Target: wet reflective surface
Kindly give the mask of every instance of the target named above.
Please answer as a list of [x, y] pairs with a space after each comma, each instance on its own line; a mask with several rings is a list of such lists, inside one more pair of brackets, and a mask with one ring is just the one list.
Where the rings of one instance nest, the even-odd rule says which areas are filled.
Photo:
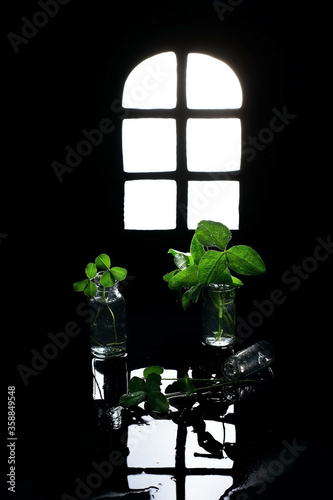
[[[270, 429], [261, 428], [260, 436], [252, 436], [254, 429], [247, 429], [253, 418], [257, 419], [259, 410], [261, 417], [256, 423], [259, 427], [266, 416], [260, 404], [255, 414], [247, 415], [247, 404], [258, 398], [262, 402], [274, 386], [274, 374], [271, 367], [256, 375], [256, 382], [226, 387], [193, 395], [171, 398], [169, 411], [164, 413], [151, 410], [145, 403], [125, 409], [119, 405], [119, 397], [125, 393], [129, 379], [135, 376], [142, 377], [144, 367], [133, 366], [129, 355], [124, 357], [104, 360], [92, 358], [93, 385], [92, 396], [96, 413], [96, 430], [94, 446], [99, 448], [92, 465], [92, 472], [76, 484], [75, 493], [94, 499], [127, 497], [171, 500], [192, 499], [228, 499], [255, 498], [258, 493], [262, 499], [269, 486], [292, 465], [303, 449], [302, 443], [284, 442], [272, 436]], [[221, 359], [229, 354], [209, 349], [198, 363], [189, 368], [189, 375], [203, 378], [214, 377], [221, 366]], [[183, 376], [184, 368], [180, 371], [166, 366], [162, 378], [162, 391], [169, 384], [171, 379]], [[271, 451], [273, 442], [276, 448], [277, 458]], [[244, 496], [249, 489], [253, 490], [250, 496]]]
[[[126, 392], [131, 376], [142, 377], [144, 368], [155, 364], [158, 357], [133, 349], [125, 356], [105, 360], [88, 356], [78, 366], [74, 355], [70, 360], [73, 369], [62, 378], [50, 370], [44, 373], [42, 393], [37, 384], [29, 386], [28, 391], [40, 405], [38, 411], [40, 418], [36, 419], [36, 405], [31, 412], [27, 406], [24, 419], [20, 419], [18, 427], [18, 440], [20, 477], [27, 480], [17, 484], [17, 498], [24, 500], [91, 500], [120, 498], [176, 500], [245, 500], [250, 499], [279, 500], [321, 498], [322, 492], [329, 491], [332, 454], [329, 435], [324, 425], [325, 416], [321, 411], [320, 400], [311, 402], [312, 413], [305, 413], [293, 403], [293, 398], [299, 398], [300, 393], [294, 392], [295, 380], [281, 378], [282, 369], [278, 359], [259, 373], [251, 375], [256, 382], [222, 387], [213, 391], [203, 391], [189, 397], [181, 396], [171, 398], [169, 412], [152, 411], [143, 403], [136, 407], [124, 408], [119, 405], [119, 398]], [[162, 387], [163, 392], [173, 379], [188, 374], [194, 378], [206, 379], [220, 377], [223, 362], [232, 352], [200, 347], [174, 359], [167, 351], [164, 359], [158, 359], [158, 363], [163, 366]], [[313, 387], [309, 383], [307, 394]]]
[[[127, 358], [105, 361], [110, 371], [103, 370], [103, 362], [93, 359], [94, 381], [93, 395], [98, 413], [98, 421], [101, 431], [111, 436], [120, 435], [120, 441], [126, 448], [126, 461], [122, 464], [124, 468], [123, 473], [127, 480], [128, 492], [143, 490], [144, 498], [194, 498], [195, 495], [205, 496], [208, 480], [210, 490], [223, 492], [232, 485], [231, 472], [234, 462], [236, 431], [233, 421], [234, 406], [226, 400], [236, 395], [230, 393], [188, 398], [184, 397], [173, 398], [169, 411], [164, 413], [149, 410], [142, 405], [138, 407], [125, 409], [118, 406], [113, 407], [113, 401], [118, 401], [114, 393], [123, 387], [122, 383], [129, 376], [142, 376], [143, 369], [135, 369], [128, 372]], [[163, 378], [176, 378], [178, 374], [176, 370], [165, 369]], [[113, 365], [117, 366], [117, 379], [108, 374], [113, 370]], [[110, 391], [113, 379], [115, 392]]]

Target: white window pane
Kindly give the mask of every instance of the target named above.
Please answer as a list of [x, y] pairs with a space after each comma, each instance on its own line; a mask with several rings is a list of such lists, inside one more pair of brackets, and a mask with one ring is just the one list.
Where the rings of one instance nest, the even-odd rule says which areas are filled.
[[[149, 498], [157, 500], [176, 500], [177, 498], [175, 477], [170, 475], [158, 474], [149, 474], [144, 472], [140, 474], [132, 474], [128, 475], [127, 479], [130, 490], [149, 490]], [[134, 492], [131, 497], [133, 498]]]
[[125, 119], [123, 122], [122, 136], [123, 158], [123, 165], [124, 171], [129, 173], [150, 172], [163, 172], [176, 170], [176, 121], [173, 119], [149, 118], [142, 118], [138, 119]]
[[124, 108], [152, 109], [156, 108], [165, 109], [170, 109], [176, 107], [177, 71], [177, 62], [175, 53], [171, 52], [165, 52], [151, 57], [145, 60], [136, 66], [129, 75], [125, 83], [124, 88], [122, 104]]
[[[233, 467], [234, 461], [227, 457], [222, 460], [219, 458], [213, 458], [209, 456], [206, 450], [199, 445], [198, 440], [198, 434], [192, 431], [188, 431], [187, 437], [185, 455], [185, 461], [186, 467], [191, 469], [202, 468], [230, 469]], [[235, 426], [231, 424], [226, 423], [224, 428], [223, 427], [221, 422], [210, 420], [205, 420], [206, 432], [210, 433], [213, 438], [222, 443], [224, 435], [224, 430], [225, 428], [225, 441], [229, 443], [235, 443]]]
[[163, 229], [161, 230], [174, 229], [176, 226], [176, 199], [177, 193], [176, 182], [172, 180], [134, 180], [125, 182], [124, 211], [124, 219], [125, 229], [148, 230], [152, 230]]
[[[195, 499], [216, 500], [224, 497], [224, 493], [233, 485], [233, 479], [231, 476], [217, 475], [210, 475], [208, 474], [204, 476], [186, 476], [186, 488], [185, 499]], [[239, 499], [247, 497], [240, 494]], [[235, 500], [238, 498], [236, 494]]]
[[128, 467], [148, 468], [163, 467], [175, 467], [175, 453], [177, 433], [177, 425], [170, 420], [162, 419], [156, 420], [149, 416], [142, 417], [145, 424], [133, 424], [128, 426], [128, 434], [127, 445], [129, 449], [129, 454], [127, 458], [127, 463]]
[[186, 88], [187, 104], [188, 108], [195, 109], [229, 109], [240, 108], [242, 104], [242, 90], [238, 78], [232, 69], [225, 63], [213, 57], [202, 54], [194, 53], [188, 54]]
[[233, 118], [225, 119], [189, 119], [187, 122], [186, 141], [187, 153], [187, 167], [189, 171], [202, 172], [231, 171], [235, 171], [240, 169], [241, 157], [241, 123], [239, 119]]
[[188, 229], [196, 229], [198, 223], [202, 220], [214, 220], [222, 223], [232, 230], [239, 229], [239, 181], [218, 181], [212, 180], [210, 181], [189, 181], [188, 186], [188, 206], [187, 223]]

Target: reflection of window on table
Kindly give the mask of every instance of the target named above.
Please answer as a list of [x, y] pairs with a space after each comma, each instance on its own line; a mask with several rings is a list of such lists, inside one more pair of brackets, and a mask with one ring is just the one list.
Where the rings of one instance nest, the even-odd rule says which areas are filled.
[[122, 106], [128, 110], [128, 117], [123, 120], [122, 135], [123, 168], [124, 172], [124, 229], [145, 230], [174, 229], [180, 225], [180, 218], [185, 219], [185, 227], [193, 230], [201, 219], [220, 220], [231, 229], [239, 229], [239, 199], [240, 187], [238, 177], [241, 161], [241, 130], [240, 109], [242, 105], [242, 90], [238, 78], [229, 65], [209, 55], [197, 53], [180, 54], [165, 52], [151, 57], [138, 64], [129, 75], [124, 85]]
[[[209, 458], [207, 451], [199, 446], [197, 436], [191, 426], [186, 429], [179, 427], [169, 419], [157, 419], [147, 416], [143, 425], [133, 424], [128, 427], [128, 440], [127, 445], [130, 451], [126, 461], [129, 469], [128, 482], [130, 489], [140, 489], [152, 487], [160, 489], [153, 494], [156, 500], [160, 499], [176, 500], [185, 492], [186, 498], [203, 498], [207, 500], [219, 498], [232, 485], [233, 480], [230, 474], [234, 462], [228, 458]], [[236, 443], [235, 425], [205, 419], [206, 429], [219, 442]], [[168, 378], [176, 378], [178, 373], [174, 370], [165, 370], [163, 377]], [[131, 372], [131, 377], [136, 376], [142, 377], [143, 370], [135, 370]], [[163, 391], [170, 382], [163, 382], [162, 391]], [[233, 406], [229, 406], [228, 413], [233, 413]]]

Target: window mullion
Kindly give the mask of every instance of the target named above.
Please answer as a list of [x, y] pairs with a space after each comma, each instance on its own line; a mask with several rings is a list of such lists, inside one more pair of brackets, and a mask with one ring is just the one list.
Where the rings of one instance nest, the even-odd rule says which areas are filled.
[[147, 110], [141, 109], [124, 109], [124, 114], [127, 114], [126, 118], [133, 118], [131, 119], [140, 118], [175, 118], [176, 111], [175, 107], [174, 109], [145, 109]]
[[187, 174], [186, 136], [186, 127], [188, 110], [186, 104], [186, 76], [187, 52], [177, 54], [177, 103], [176, 112], [177, 134], [177, 227], [182, 231], [187, 230], [187, 193], [188, 189]]
[[243, 109], [234, 109], [188, 109], [187, 114], [188, 118], [203, 118], [207, 119], [212, 118], [241, 118], [243, 114]]

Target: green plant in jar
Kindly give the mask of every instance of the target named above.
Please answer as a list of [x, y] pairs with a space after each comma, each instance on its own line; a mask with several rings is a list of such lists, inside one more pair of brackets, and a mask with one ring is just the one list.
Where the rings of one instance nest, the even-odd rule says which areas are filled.
[[182, 305], [185, 311], [191, 302], [197, 303], [201, 295], [216, 311], [216, 326], [213, 333], [215, 341], [220, 341], [228, 329], [228, 336], [234, 337], [235, 333], [235, 316], [231, 314], [229, 307], [233, 301], [235, 289], [244, 285], [240, 278], [231, 273], [235, 273], [242, 276], [260, 275], [264, 273], [266, 269], [263, 261], [259, 254], [250, 246], [242, 245], [228, 246], [232, 238], [232, 234], [228, 227], [218, 221], [202, 220], [198, 224], [191, 241], [189, 252], [183, 252], [171, 248], [168, 252], [173, 256], [176, 268], [162, 277], [167, 282], [170, 289], [178, 291], [181, 297]]
[[83, 292], [90, 300], [91, 307], [94, 312], [94, 316], [90, 326], [91, 332], [91, 349], [93, 354], [98, 357], [102, 357], [119, 355], [125, 352], [126, 348], [125, 313], [125, 305], [124, 298], [118, 288], [119, 282], [125, 279], [127, 275], [127, 270], [122, 267], [111, 267], [111, 258], [106, 254], [102, 253], [96, 257], [95, 262], [90, 262], [85, 269], [86, 278], [73, 284], [74, 291]]

